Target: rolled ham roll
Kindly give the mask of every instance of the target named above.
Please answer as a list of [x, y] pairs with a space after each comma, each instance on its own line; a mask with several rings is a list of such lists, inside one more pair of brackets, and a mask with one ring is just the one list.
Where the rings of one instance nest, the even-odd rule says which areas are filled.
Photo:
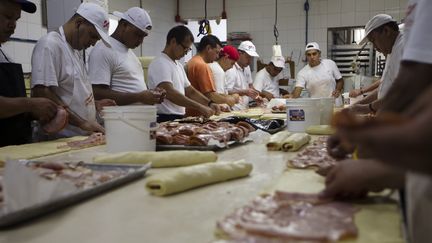
[[297, 151], [303, 146], [309, 142], [311, 138], [310, 135], [309, 135], [305, 133], [294, 133], [282, 141], [282, 150], [286, 152], [292, 152]]
[[146, 188], [151, 194], [159, 196], [164, 196], [185, 191], [194, 188], [215, 183], [248, 176], [252, 170], [252, 164], [247, 163], [243, 160], [232, 162], [222, 162], [201, 164], [173, 170], [153, 175], [147, 179]]
[[282, 146], [282, 142], [288, 137], [292, 134], [290, 132], [285, 130], [286, 131], [281, 131], [277, 133], [272, 135], [266, 145], [268, 150], [271, 151], [277, 151], [281, 150]]

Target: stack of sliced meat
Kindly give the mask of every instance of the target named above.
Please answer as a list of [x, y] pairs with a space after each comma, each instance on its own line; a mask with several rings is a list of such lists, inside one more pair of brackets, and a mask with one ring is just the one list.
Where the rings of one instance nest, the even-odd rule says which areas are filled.
[[93, 133], [93, 134], [86, 138], [86, 139], [74, 141], [67, 142], [65, 145], [61, 145], [57, 147], [60, 149], [65, 148], [70, 148], [75, 150], [82, 149], [95, 146], [106, 144], [106, 138], [104, 134], [100, 133]]
[[358, 210], [349, 204], [338, 202], [320, 199], [317, 194], [308, 194], [281, 192], [277, 192], [273, 195], [267, 195], [258, 197], [248, 204], [244, 206], [217, 223], [218, 230], [232, 242], [276, 243], [289, 242], [333, 242], [342, 239], [356, 237], [358, 232], [354, 222], [354, 213]]
[[296, 168], [305, 168], [314, 167], [323, 170], [330, 168], [337, 163], [337, 160], [329, 155], [327, 151], [327, 142], [328, 136], [321, 136], [311, 144], [306, 147], [300, 152], [292, 159], [288, 161], [288, 166]]
[[175, 122], [161, 123], [156, 132], [156, 138], [157, 144], [168, 145], [186, 145], [207, 146], [210, 140], [215, 140], [225, 144], [229, 141], [241, 141], [250, 134], [249, 133], [256, 130], [248, 123], [241, 121], [236, 124], [232, 124], [227, 122], [216, 122], [212, 121], [203, 124], [197, 123], [181, 123]]

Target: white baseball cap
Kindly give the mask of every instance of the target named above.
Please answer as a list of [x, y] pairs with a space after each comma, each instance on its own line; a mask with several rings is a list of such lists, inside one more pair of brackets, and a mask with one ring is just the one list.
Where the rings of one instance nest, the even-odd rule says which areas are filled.
[[113, 12], [113, 15], [125, 20], [132, 24], [147, 34], [149, 33], [149, 32], [152, 28], [152, 22], [150, 17], [148, 13], [144, 9], [137, 7], [132, 7], [125, 12], [123, 13], [116, 11]]
[[78, 8], [77, 13], [89, 22], [94, 25], [102, 40], [108, 47], [111, 47], [109, 39], [108, 31], [109, 27], [109, 21], [108, 14], [105, 9], [98, 5], [94, 3], [82, 3]]
[[305, 50], [306, 52], [310, 50], [316, 50], [321, 51], [319, 46], [317, 42], [310, 42], [306, 45]]
[[271, 59], [271, 61], [275, 67], [284, 68], [285, 66], [285, 58], [281, 56], [273, 56]]
[[378, 14], [368, 21], [365, 27], [365, 35], [363, 39], [361, 40], [359, 44], [362, 45], [364, 45], [367, 41], [368, 43], [368, 36], [372, 31], [381, 26], [390, 22], [396, 22], [390, 15], [384, 14]]
[[21, 9], [26, 12], [31, 13], [35, 13], [37, 9], [35, 4], [30, 1], [24, 0], [15, 0], [15, 2], [21, 5]]
[[254, 57], [259, 57], [258, 53], [256, 52], [256, 48], [254, 44], [250, 41], [245, 41], [241, 42], [238, 48], [238, 50], [241, 50], [245, 52], [251, 56]]

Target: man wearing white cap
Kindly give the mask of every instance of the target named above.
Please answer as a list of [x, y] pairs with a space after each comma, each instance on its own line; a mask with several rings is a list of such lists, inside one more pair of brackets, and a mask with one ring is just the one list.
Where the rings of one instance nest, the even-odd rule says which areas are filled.
[[[96, 122], [96, 111], [95, 102], [90, 81], [89, 82], [85, 60], [85, 49], [95, 44], [101, 37], [105, 44], [109, 46], [109, 38], [108, 34], [109, 21], [107, 12], [101, 7], [93, 3], [83, 3], [79, 7], [75, 15], [56, 31], [52, 31], [38, 41], [34, 49], [32, 57], [32, 78], [31, 83], [32, 91], [35, 96], [49, 98], [66, 109], [69, 114], [69, 123], [66, 128], [56, 134], [41, 139], [49, 139], [59, 137], [66, 137], [87, 134], [93, 132], [104, 132], [104, 128]], [[104, 104], [113, 104], [112, 100], [104, 100]]]
[[148, 90], [144, 78], [144, 74], [139, 60], [132, 50], [142, 44], [143, 40], [149, 33], [152, 28], [152, 23], [149, 15], [144, 9], [137, 7], [132, 7], [123, 13], [115, 11], [113, 14], [120, 18], [117, 28], [110, 37], [110, 43], [112, 48], [107, 47], [102, 41], [99, 41], [90, 53], [89, 62], [89, 77], [92, 84], [96, 99], [112, 98], [119, 105], [126, 105], [134, 103], [154, 104], [162, 102], [165, 94], [164, 90], [158, 88], [154, 90]]
[[242, 96], [239, 103], [234, 106], [235, 110], [244, 109], [248, 108], [249, 98], [255, 99], [259, 96], [259, 92], [253, 88], [253, 83], [251, 71], [249, 66], [254, 57], [259, 57], [259, 56], [254, 45], [251, 41], [244, 41], [240, 43], [238, 48], [239, 58], [235, 64], [234, 67], [226, 71], [226, 83], [229, 94], [237, 94]]
[[387, 93], [396, 78], [399, 71], [401, 58], [402, 58], [404, 42], [403, 39], [403, 35], [399, 30], [398, 24], [390, 15], [384, 14], [378, 14], [368, 21], [365, 28], [365, 37], [361, 40], [360, 45], [362, 45], [369, 41], [373, 44], [374, 48], [386, 56], [386, 63], [378, 89], [375, 90], [366, 97], [349, 108], [352, 111], [358, 113], [366, 113], [375, 112], [380, 109], [383, 99]]
[[306, 88], [312, 98], [328, 97], [332, 97], [336, 98], [340, 96], [341, 92], [343, 91], [344, 81], [340, 72], [335, 62], [328, 59], [321, 59], [321, 51], [317, 42], [311, 42], [306, 45], [305, 52], [308, 64], [300, 70], [297, 76], [297, 80], [295, 86], [292, 96], [294, 98], [300, 97], [301, 91]]
[[256, 90], [260, 92], [260, 96], [261, 96], [270, 100], [273, 98], [280, 98], [279, 82], [279, 78], [277, 77], [281, 72], [285, 66], [285, 61], [284, 57], [280, 56], [273, 56], [270, 63], [264, 68], [257, 72], [253, 85]]

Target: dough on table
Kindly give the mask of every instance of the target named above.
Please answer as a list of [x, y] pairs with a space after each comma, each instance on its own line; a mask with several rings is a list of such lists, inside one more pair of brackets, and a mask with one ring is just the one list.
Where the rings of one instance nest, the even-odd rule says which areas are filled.
[[281, 150], [282, 146], [282, 142], [292, 134], [289, 131], [285, 130], [272, 135], [266, 145], [268, 150], [271, 151], [276, 151]]
[[294, 133], [292, 134], [282, 141], [282, 150], [286, 152], [293, 152], [297, 151], [303, 146], [309, 142], [311, 138], [310, 135], [309, 135], [305, 133]]
[[247, 163], [243, 160], [232, 162], [223, 162], [209, 163], [180, 168], [158, 174], [152, 175], [147, 179], [146, 188], [150, 193], [159, 196], [164, 196], [184, 191], [201, 186], [243, 177], [248, 176], [252, 170], [252, 164]]
[[153, 168], [166, 167], [188, 166], [203, 163], [214, 162], [217, 160], [217, 156], [215, 152], [211, 151], [203, 151], [181, 150], [174, 151], [147, 152], [143, 151], [125, 152], [111, 154], [101, 155], [94, 157], [93, 160], [96, 163], [104, 163], [127, 164], [145, 164], [151, 162]]

